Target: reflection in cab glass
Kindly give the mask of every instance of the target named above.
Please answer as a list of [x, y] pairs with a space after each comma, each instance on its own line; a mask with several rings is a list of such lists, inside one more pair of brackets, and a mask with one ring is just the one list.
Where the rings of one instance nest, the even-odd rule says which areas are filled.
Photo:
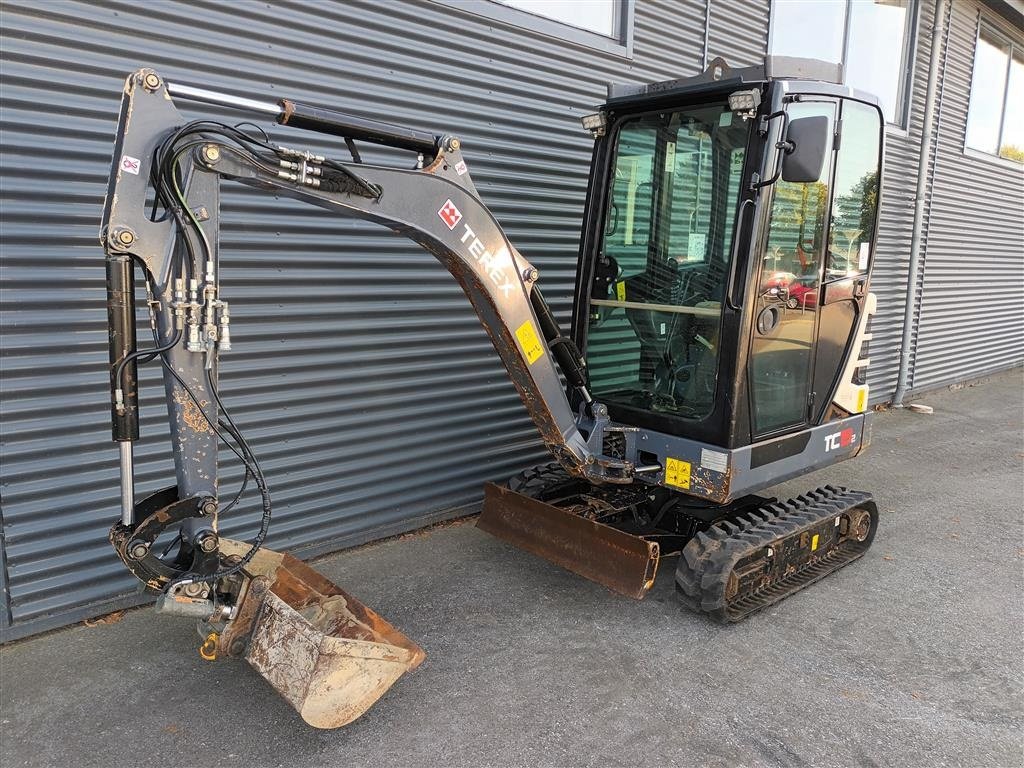
[[[818, 181], [803, 183], [779, 181], [774, 185], [766, 251], [762, 260], [757, 313], [774, 308], [770, 332], [755, 334], [752, 343], [750, 368], [753, 402], [752, 412], [757, 433], [762, 434], [804, 422], [809, 406], [810, 367], [815, 335], [821, 260], [828, 220], [830, 164], [827, 160]], [[832, 135], [835, 118], [835, 105], [830, 102], [817, 103], [793, 104], [788, 111], [790, 120], [825, 115]]]
[[[760, 320], [752, 345], [749, 371], [754, 403], [755, 433], [760, 436], [802, 424], [821, 403], [815, 403], [818, 393], [812, 386], [814, 357], [824, 354], [838, 365], [855, 318], [852, 300], [865, 288], [862, 276], [868, 274], [878, 201], [880, 115], [874, 108], [851, 100], [842, 102], [842, 141], [833, 161], [826, 160], [819, 180], [806, 183], [777, 182], [773, 187], [768, 242], [762, 257], [757, 308], [760, 319], [770, 310], [771, 323]], [[830, 135], [834, 130], [837, 104], [828, 101], [795, 104], [789, 107], [789, 120], [814, 116], [828, 117]], [[815, 382], [818, 390], [827, 390], [831, 380]], [[833, 346], [823, 351], [823, 342]]]
[[622, 124], [618, 135], [613, 176], [606, 207], [605, 230], [591, 294], [587, 354], [592, 393], [602, 401], [692, 418], [704, 418], [714, 405], [718, 366], [721, 305], [727, 280], [734, 221], [749, 125], [729, 111], [725, 104], [711, 104], [631, 119]]

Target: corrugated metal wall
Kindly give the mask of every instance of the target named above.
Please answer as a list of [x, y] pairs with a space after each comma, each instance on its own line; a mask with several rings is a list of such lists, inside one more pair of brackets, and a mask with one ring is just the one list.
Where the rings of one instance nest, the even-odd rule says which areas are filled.
[[[978, 18], [982, 15], [1008, 34], [1022, 36], [992, 12], [972, 0], [954, 0], [947, 5], [947, 18], [942, 21], [944, 38], [933, 140], [927, 172], [929, 178], [917, 293], [914, 298], [911, 348], [910, 387], [919, 391], [975, 377], [1020, 363], [1024, 357], [1024, 217], [1024, 176], [1019, 165], [972, 156], [963, 151]], [[920, 0], [916, 54], [908, 131], [889, 129], [878, 250], [871, 288], [879, 295], [879, 311], [872, 327], [869, 377], [873, 402], [890, 401], [896, 384], [903, 326], [915, 195], [935, 4], [934, 0]]]
[[[578, 115], [603, 99], [607, 80], [644, 82], [698, 72], [704, 35], [704, 2], [636, 2], [634, 59], [596, 51], [432, 2], [91, 2], [10, 0], [3, 5], [3, 201], [2, 514], [11, 638], [129, 603], [134, 584], [109, 550], [105, 533], [117, 513], [116, 451], [108, 436], [103, 266], [97, 231], [122, 81], [128, 71], [148, 64], [170, 79], [250, 95], [289, 96], [461, 136], [478, 186], [515, 243], [542, 271], [546, 292], [561, 313], [568, 310], [591, 143], [578, 127]], [[276, 503], [270, 544], [310, 553], [409, 529], [477, 503], [484, 480], [505, 477], [541, 455], [532, 425], [462, 294], [444, 270], [427, 254], [384, 231], [288, 201], [226, 186], [223, 237], [224, 295], [232, 302], [234, 350], [223, 358], [222, 388], [229, 406], [261, 458]], [[139, 493], [163, 486], [170, 477], [161, 392], [151, 375], [144, 406], [145, 438], [137, 449]], [[763, 55], [766, 25], [756, 14], [726, 53], [732, 61], [751, 62]], [[251, 509], [223, 522], [228, 535], [252, 535], [257, 517]], [[741, 16], [747, 2], [714, 0], [723, 24]], [[298, 141], [337, 153], [340, 147], [300, 134]], [[239, 481], [237, 469], [224, 468], [225, 493]]]
[[909, 118], [906, 130], [892, 127], [887, 129], [884, 175], [876, 257], [874, 263], [871, 289], [878, 295], [878, 311], [872, 322], [868, 376], [872, 403], [891, 400], [897, 382], [906, 295], [919, 154], [930, 57], [930, 28], [934, 11], [934, 0], [918, 0], [918, 16], [915, 36], [917, 45], [909, 99]]
[[[568, 309], [590, 145], [576, 122], [581, 112], [603, 99], [606, 81], [648, 81], [696, 73], [706, 52], [738, 66], [758, 61], [766, 49], [769, 3], [731, 0], [636, 0], [632, 59], [567, 42], [466, 11], [449, 2], [169, 2], [153, 3], [8, 0], [0, 10], [2, 45], [2, 356], [0, 362], [2, 545], [0, 549], [0, 624], [10, 638], [131, 603], [134, 584], [113, 557], [104, 536], [116, 512], [116, 452], [108, 437], [103, 270], [96, 234], [121, 84], [127, 71], [149, 64], [171, 79], [251, 95], [289, 96], [357, 111], [372, 117], [460, 135], [482, 193], [520, 249], [541, 268], [547, 294], [563, 317]], [[228, 187], [224, 199], [224, 284], [233, 308], [235, 350], [224, 359], [223, 391], [265, 466], [276, 502], [271, 544], [309, 554], [409, 529], [476, 504], [483, 480], [503, 477], [541, 455], [533, 429], [487, 340], [458, 289], [434, 259], [383, 231], [294, 203]], [[946, 383], [1010, 364], [1020, 358], [1022, 286], [1021, 175], [1018, 169], [963, 155], [962, 144], [978, 5], [958, 0], [953, 5], [929, 217], [916, 316], [914, 389]], [[896, 378], [933, 2], [922, 0], [909, 130], [890, 134], [875, 289], [880, 295], [870, 375], [875, 401], [890, 398]], [[171, 477], [160, 391], [152, 374], [144, 405], [146, 438], [138, 448], [140, 493], [157, 488]], [[251, 510], [224, 523], [228, 535], [251, 535], [257, 518]], [[340, 147], [300, 133], [300, 143], [337, 153]], [[226, 492], [240, 477], [230, 465], [223, 473]]]
[[746, 66], [763, 62], [763, 51], [767, 51], [770, 3], [745, 0], [708, 0], [710, 13], [708, 54], [710, 59], [720, 55], [733, 67]]
[[[1024, 35], [972, 2], [954, 2], [951, 6], [937, 126], [937, 141], [928, 213], [918, 327], [913, 349], [911, 389], [923, 390], [956, 382], [1019, 363], [1024, 359], [1024, 171], [1020, 165], [963, 152], [974, 53], [979, 21], [983, 18], [1024, 47]], [[1024, 93], [1009, 94], [1009, 99], [1023, 99]]]

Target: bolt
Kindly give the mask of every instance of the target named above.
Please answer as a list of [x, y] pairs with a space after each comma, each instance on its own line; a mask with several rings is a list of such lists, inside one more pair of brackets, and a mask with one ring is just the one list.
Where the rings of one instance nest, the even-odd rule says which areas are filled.
[[243, 656], [247, 647], [245, 640], [240, 639], [232, 642], [229, 649], [229, 655], [234, 656]]
[[531, 267], [524, 270], [523, 273], [523, 279], [528, 282], [533, 282], [537, 280], [539, 276], [539, 271], [535, 268]]
[[448, 141], [449, 149], [453, 151], [459, 149], [461, 145], [460, 139], [453, 137]]
[[201, 551], [207, 554], [214, 552], [217, 548], [219, 541], [217, 534], [206, 532], [201, 534], [197, 537], [196, 544]]
[[217, 502], [212, 499], [208, 499], [200, 506], [200, 513], [204, 516], [209, 516], [215, 514], [218, 508]]
[[124, 246], [129, 246], [133, 244], [135, 240], [135, 235], [131, 230], [120, 228], [114, 231], [114, 240], [116, 244]]
[[129, 555], [132, 559], [139, 560], [143, 559], [148, 554], [149, 548], [149, 544], [139, 541], [130, 545], [129, 550]]
[[219, 161], [221, 152], [220, 152], [219, 146], [210, 144], [203, 147], [203, 156], [206, 161], [210, 163], [215, 163]]
[[264, 579], [258, 578], [252, 581], [249, 589], [254, 596], [258, 596], [267, 591], [267, 585]]
[[194, 598], [200, 598], [205, 596], [207, 585], [199, 582], [194, 582], [187, 584], [183, 587], [182, 591], [187, 597]]
[[159, 76], [151, 72], [145, 75], [143, 79], [143, 84], [146, 89], [150, 91], [154, 91], [160, 86], [161, 82]]

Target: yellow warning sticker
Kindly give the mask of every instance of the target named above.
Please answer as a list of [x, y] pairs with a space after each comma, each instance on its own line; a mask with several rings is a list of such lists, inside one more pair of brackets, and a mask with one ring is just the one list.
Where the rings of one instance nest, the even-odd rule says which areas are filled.
[[619, 301], [626, 301], [626, 285], [625, 281], [620, 281], [615, 284], [616, 298]]
[[819, 540], [819, 534], [813, 534], [811, 541], [811, 545], [810, 547], [812, 552], [818, 548]]
[[529, 365], [532, 364], [544, 354], [544, 348], [540, 341], [533, 324], [530, 320], [526, 320], [515, 332], [517, 338]]
[[867, 388], [861, 388], [858, 393], [857, 397], [856, 412], [860, 413], [865, 411], [867, 402]]
[[670, 457], [666, 459], [665, 476], [665, 484], [671, 485], [685, 489], [690, 489], [691, 485], [691, 464], [685, 461]]

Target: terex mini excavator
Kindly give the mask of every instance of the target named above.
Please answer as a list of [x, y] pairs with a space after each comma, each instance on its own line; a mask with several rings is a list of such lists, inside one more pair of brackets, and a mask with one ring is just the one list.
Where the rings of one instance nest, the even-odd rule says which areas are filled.
[[[157, 608], [200, 620], [203, 656], [246, 658], [314, 727], [338, 727], [357, 717], [424, 656], [421, 650], [374, 612], [294, 558], [262, 549], [272, 512], [268, 486], [253, 452], [222, 403], [217, 387], [218, 353], [230, 347], [229, 304], [221, 295], [218, 263], [219, 185], [222, 178], [381, 224], [421, 245], [444, 265], [464, 289], [556, 463], [528, 470], [503, 486], [488, 484], [479, 527], [628, 596], [641, 597], [652, 587], [661, 553], [680, 553], [675, 581], [682, 604], [724, 622], [736, 621], [862, 556], [874, 537], [878, 514], [869, 494], [828, 486], [784, 502], [752, 495], [763, 488], [858, 455], [869, 444], [865, 347], [875, 300], [868, 288], [874, 251], [884, 124], [875, 98], [842, 86], [839, 67], [809, 60], [772, 58], [753, 68], [731, 69], [718, 58], [700, 76], [642, 86], [611, 86], [607, 102], [581, 122], [596, 141], [583, 223], [571, 333], [564, 334], [537, 287], [538, 271], [515, 249], [478, 195], [456, 137], [411, 130], [289, 100], [263, 102], [169, 82], [143, 68], [126, 81], [101, 232], [107, 271], [113, 436], [121, 451], [121, 516], [109, 537], [123, 563], [157, 596]], [[163, 365], [177, 483], [136, 502], [131, 447], [139, 435], [137, 364], [152, 360]], [[277, 145], [257, 126], [182, 119], [173, 99], [231, 107], [343, 139], [350, 158], [339, 160]], [[217, 481], [219, 440], [237, 456], [262, 499], [262, 524], [252, 544], [218, 538], [218, 521], [243, 495], [222, 506]], [[144, 275], [154, 343], [141, 349], [137, 344], [135, 266]], [[411, 153], [405, 168], [362, 163], [356, 142], [371, 142]]]

